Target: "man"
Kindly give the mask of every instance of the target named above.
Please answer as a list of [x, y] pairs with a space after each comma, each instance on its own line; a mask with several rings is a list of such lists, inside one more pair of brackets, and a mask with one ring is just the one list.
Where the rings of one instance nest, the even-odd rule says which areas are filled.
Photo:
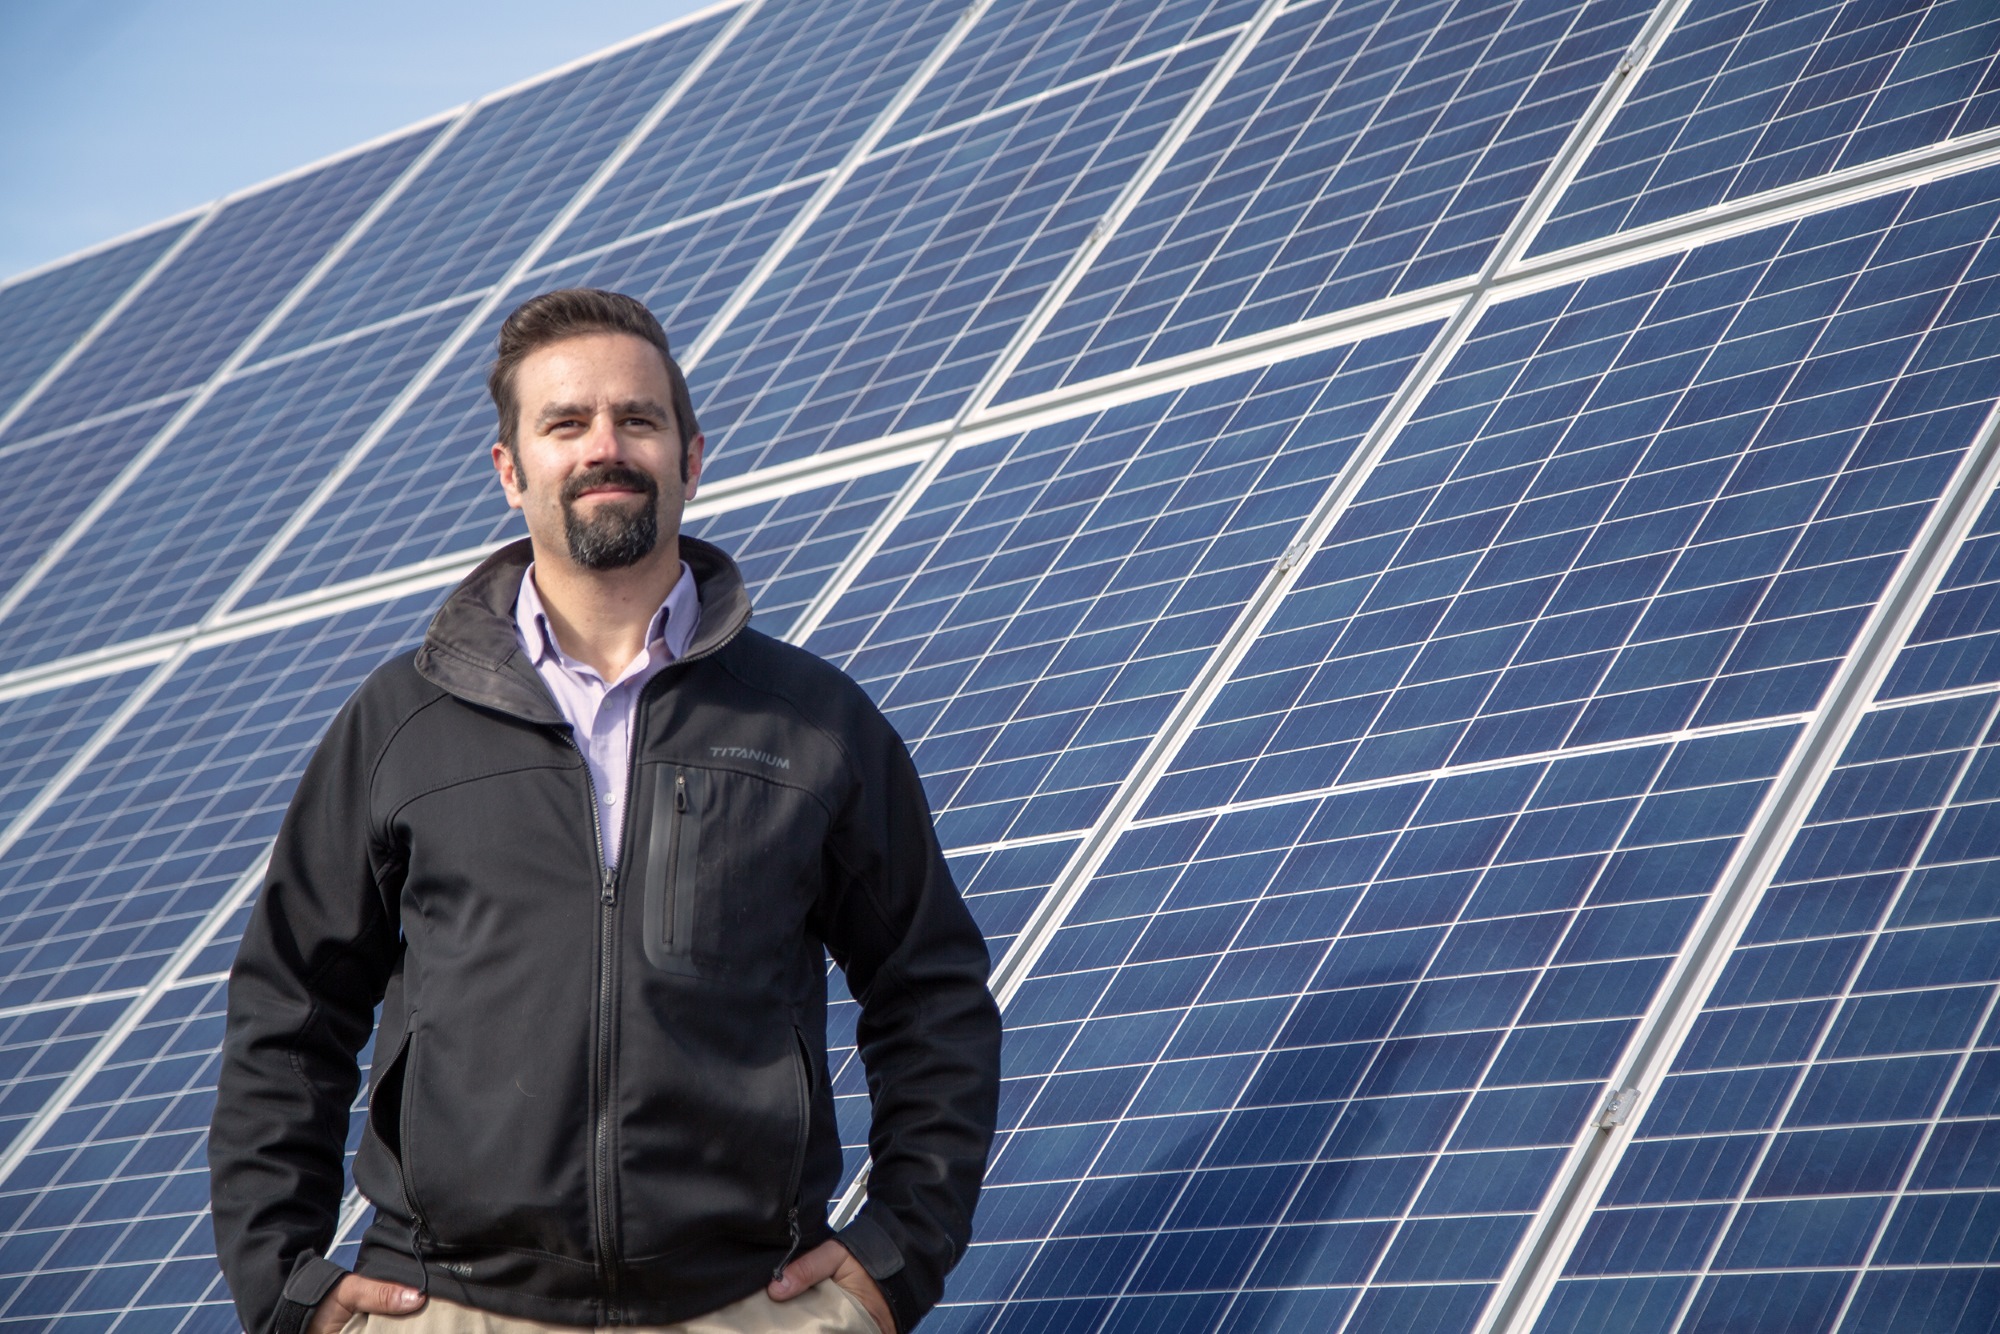
[[[917, 776], [899, 739], [857, 686], [820, 659], [752, 631], [741, 577], [722, 551], [678, 533], [706, 443], [661, 326], [636, 300], [572, 289], [530, 299], [505, 321], [490, 384], [501, 422], [492, 460], [530, 535], [490, 557], [446, 598], [421, 647], [378, 668], [334, 721], [300, 782], [234, 969], [210, 1155], [217, 1251], [248, 1330], [492, 1333], [584, 1326], [669, 1326], [695, 1334], [742, 1330], [907, 1331], [928, 1311], [963, 1248], [996, 1113], [998, 1032], [984, 945], [944, 867]], [[826, 950], [861, 1003], [858, 1036], [872, 1101], [870, 1201], [836, 1237], [824, 1219], [843, 1170], [824, 1046]], [[370, 1029], [375, 1035], [369, 1110], [354, 1177], [377, 1211], [351, 1275], [323, 1256], [334, 1240], [349, 1108]]]

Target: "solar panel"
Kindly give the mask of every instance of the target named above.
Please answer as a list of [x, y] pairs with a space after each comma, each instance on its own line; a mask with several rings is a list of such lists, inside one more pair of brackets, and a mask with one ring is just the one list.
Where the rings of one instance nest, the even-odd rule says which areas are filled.
[[[1986, 1330], [2000, 1320], [2000, 965], [2000, 124], [2000, 26], [1987, 5], [1745, 0], [737, 0], [387, 139], [0, 287], [0, 814], [0, 1326], [44, 1331], [234, 1329], [210, 1247], [204, 1154], [228, 969], [276, 822], [326, 721], [375, 662], [416, 639], [446, 587], [519, 527], [491, 481], [485, 371], [499, 318], [529, 293], [575, 283], [632, 291], [659, 313], [689, 368], [711, 460], [686, 526], [737, 555], [764, 631], [808, 646], [853, 674], [910, 741], [956, 878], [993, 948], [1007, 1033], [1001, 1127], [970, 1251], [924, 1328], [945, 1331], [1779, 1331]], [[843, 978], [832, 969], [829, 1058], [851, 1202], [865, 1189], [868, 1097]], [[367, 1202], [351, 1194], [336, 1255], [351, 1260]]]

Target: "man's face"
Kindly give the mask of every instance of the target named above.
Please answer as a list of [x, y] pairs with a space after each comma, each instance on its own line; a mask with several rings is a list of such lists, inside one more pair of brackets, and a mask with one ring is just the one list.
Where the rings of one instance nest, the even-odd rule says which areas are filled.
[[643, 339], [620, 333], [590, 333], [547, 345], [528, 354], [516, 368], [515, 387], [520, 414], [514, 451], [496, 442], [492, 455], [510, 506], [523, 511], [538, 560], [566, 558], [582, 569], [618, 570], [644, 561], [664, 544], [671, 554], [685, 501], [695, 493], [704, 441], [699, 434], [687, 443], [687, 481], [682, 481], [682, 447], [672, 409], [670, 380], [658, 351]]

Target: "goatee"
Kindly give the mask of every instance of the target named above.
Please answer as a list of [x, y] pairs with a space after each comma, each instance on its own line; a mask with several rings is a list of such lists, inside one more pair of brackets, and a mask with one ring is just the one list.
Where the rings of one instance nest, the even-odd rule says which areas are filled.
[[[659, 488], [653, 478], [637, 469], [615, 464], [603, 464], [586, 470], [565, 481], [561, 496], [566, 541], [571, 560], [585, 569], [606, 570], [628, 567], [648, 557], [658, 542], [657, 498]], [[635, 510], [618, 500], [599, 504], [591, 518], [580, 515], [575, 504], [583, 492], [607, 484], [627, 487], [640, 493], [644, 501]]]

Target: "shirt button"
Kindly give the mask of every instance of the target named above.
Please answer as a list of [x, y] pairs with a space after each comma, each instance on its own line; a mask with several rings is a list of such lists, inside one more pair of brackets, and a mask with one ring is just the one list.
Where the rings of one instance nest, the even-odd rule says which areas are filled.
[[613, 795], [607, 792], [601, 798], [604, 804], [608, 805], [613, 804], [614, 800]]

